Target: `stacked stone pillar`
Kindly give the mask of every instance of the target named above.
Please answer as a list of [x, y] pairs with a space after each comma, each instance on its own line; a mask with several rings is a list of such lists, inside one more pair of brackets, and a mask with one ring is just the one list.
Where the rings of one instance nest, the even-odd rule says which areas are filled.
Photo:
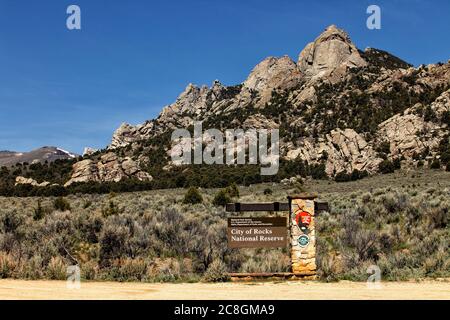
[[301, 196], [289, 197], [290, 211], [290, 232], [292, 272], [297, 276], [314, 278], [316, 274], [316, 248], [315, 219], [315, 206], [314, 199], [317, 197], [313, 195], [299, 195]]

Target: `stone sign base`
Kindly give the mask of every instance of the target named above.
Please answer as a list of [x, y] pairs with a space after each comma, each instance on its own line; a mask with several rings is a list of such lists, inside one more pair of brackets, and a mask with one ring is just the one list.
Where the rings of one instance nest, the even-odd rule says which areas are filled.
[[316, 275], [316, 246], [315, 223], [315, 205], [314, 200], [315, 196], [300, 196], [298, 197], [290, 197], [291, 232], [291, 254], [292, 272], [297, 275], [310, 276]]

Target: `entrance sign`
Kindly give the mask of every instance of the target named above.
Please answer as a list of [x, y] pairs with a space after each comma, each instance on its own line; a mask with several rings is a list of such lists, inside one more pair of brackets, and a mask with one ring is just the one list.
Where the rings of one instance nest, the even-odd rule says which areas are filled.
[[286, 247], [288, 244], [287, 219], [284, 217], [264, 217], [260, 218], [250, 217], [239, 217], [235, 218], [228, 218], [228, 244], [229, 248], [271, 248]]
[[[243, 212], [276, 212], [283, 211], [287, 213], [288, 219], [284, 218], [228, 218], [228, 243], [230, 248], [259, 248], [284, 247], [286, 242], [276, 238], [281, 237], [289, 239], [291, 258], [291, 272], [287, 273], [264, 273], [260, 274], [248, 273], [231, 273], [232, 277], [243, 278], [254, 276], [264, 276], [271, 277], [275, 276], [288, 277], [300, 277], [303, 279], [315, 279], [317, 270], [316, 265], [316, 249], [315, 216], [324, 211], [329, 211], [328, 203], [323, 201], [317, 200], [317, 194], [310, 194], [304, 193], [297, 196], [288, 196], [288, 203], [272, 202], [274, 203], [230, 203], [226, 205], [226, 211], [238, 213]], [[277, 219], [282, 219], [279, 223]]]

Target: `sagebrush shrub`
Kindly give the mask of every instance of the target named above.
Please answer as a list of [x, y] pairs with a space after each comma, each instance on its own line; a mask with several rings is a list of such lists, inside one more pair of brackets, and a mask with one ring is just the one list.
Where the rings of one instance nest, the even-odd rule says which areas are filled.
[[342, 262], [334, 256], [330, 256], [326, 255], [324, 256], [320, 256], [317, 258], [317, 262], [318, 274], [321, 280], [328, 282], [334, 282], [339, 280], [339, 277], [342, 272]]
[[256, 255], [258, 256], [253, 257], [251, 256], [242, 263], [240, 270], [243, 272], [253, 272], [257, 273], [266, 272], [289, 272], [291, 268], [291, 263], [289, 255], [285, 252], [277, 251], [272, 249], [266, 251], [263, 257]]
[[228, 203], [232, 202], [232, 200], [227, 191], [223, 189], [219, 191], [215, 196], [212, 203], [216, 206], [224, 206]]
[[190, 188], [189, 188], [184, 197], [183, 202], [185, 204], [196, 204], [201, 203], [203, 202], [203, 198], [197, 188], [193, 187], [192, 187]]
[[45, 211], [43, 207], [42, 208], [41, 200], [38, 200], [38, 202], [37, 206], [34, 210], [33, 220], [40, 220], [44, 217], [45, 213]]
[[231, 198], [239, 198], [240, 195], [238, 187], [235, 183], [232, 183], [231, 185], [226, 188], [226, 191]]
[[55, 199], [53, 203], [54, 207], [55, 210], [62, 211], [70, 211], [71, 209], [71, 207], [69, 203], [66, 199], [62, 197], [59, 197]]
[[56, 256], [57, 257], [52, 257], [49, 263], [46, 268], [46, 274], [49, 279], [54, 280], [65, 280], [67, 277], [67, 268], [68, 266], [60, 257]]
[[99, 267], [97, 262], [92, 260], [91, 260], [84, 263], [80, 265], [81, 278], [87, 280], [96, 280], [99, 272]]
[[114, 201], [110, 200], [108, 206], [102, 207], [102, 214], [104, 217], [108, 217], [110, 216], [119, 214], [122, 211]]
[[13, 256], [8, 253], [4, 252], [0, 252], [0, 279], [3, 278], [8, 278], [13, 277], [18, 266], [16, 260]]
[[144, 259], [140, 258], [133, 259], [131, 258], [126, 258], [124, 259], [118, 259], [113, 262], [108, 272], [108, 276], [112, 278], [111, 280], [125, 281], [140, 281], [144, 279], [147, 273], [147, 269], [148, 265]]
[[100, 261], [100, 266], [103, 267], [111, 265], [112, 260], [120, 258], [122, 255], [126, 255], [127, 249], [126, 245], [127, 241], [130, 237], [129, 231], [124, 227], [119, 227], [108, 224], [103, 230], [100, 236], [99, 242], [100, 246], [100, 251], [99, 255]]
[[229, 277], [227, 274], [227, 268], [224, 262], [220, 260], [217, 259], [212, 262], [208, 267], [208, 268], [204, 274], [202, 279], [206, 282], [224, 282], [229, 281]]

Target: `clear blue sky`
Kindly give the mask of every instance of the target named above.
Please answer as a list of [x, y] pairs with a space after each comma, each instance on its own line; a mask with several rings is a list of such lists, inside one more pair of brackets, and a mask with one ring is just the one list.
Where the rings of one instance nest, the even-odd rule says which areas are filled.
[[[372, 47], [384, 49], [416, 65], [450, 60], [450, 1], [402, 0], [374, 1], [226, 0], [157, 1], [145, 0], [44, 0], [36, 1], [14, 0], [0, 0], [0, 150], [25, 151], [45, 145], [53, 145], [79, 153], [87, 146], [101, 148], [109, 144], [113, 131], [123, 122], [136, 124], [155, 117], [163, 106], [173, 102], [189, 82], [209, 85], [216, 79], [227, 85], [240, 84], [254, 66], [267, 56], [279, 56], [287, 54], [295, 60], [304, 46], [320, 34], [327, 25], [334, 24], [345, 29], [359, 48]], [[66, 27], [66, 8], [71, 4], [80, 5], [82, 12], [82, 31], [69, 31]], [[371, 31], [366, 28], [366, 9], [369, 4], [378, 4], [382, 10], [382, 29]]]

